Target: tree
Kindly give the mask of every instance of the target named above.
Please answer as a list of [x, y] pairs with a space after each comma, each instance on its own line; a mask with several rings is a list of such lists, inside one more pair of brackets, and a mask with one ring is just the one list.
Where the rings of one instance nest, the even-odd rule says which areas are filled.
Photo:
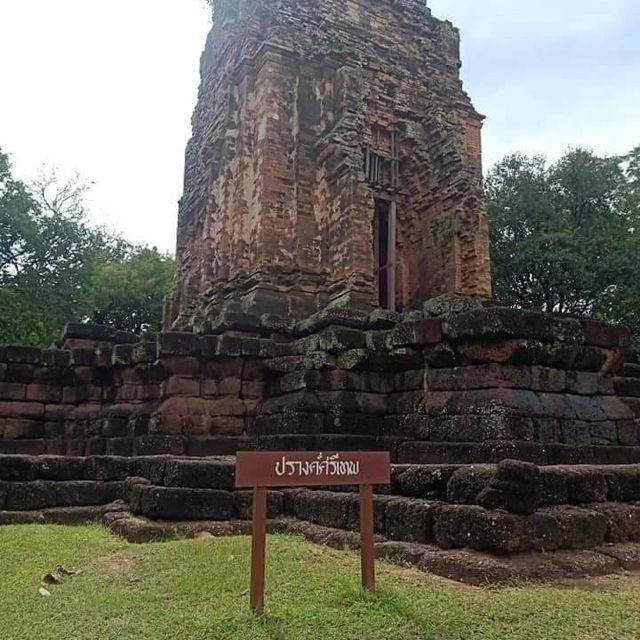
[[78, 207], [78, 192], [72, 184], [60, 185], [56, 191], [55, 179], [42, 178], [33, 190], [13, 178], [8, 157], [0, 153], [0, 225], [1, 237], [0, 280], [3, 306], [0, 310], [0, 339], [4, 342], [23, 342], [27, 344], [48, 344], [54, 339], [66, 320], [80, 320], [82, 316], [84, 292], [82, 285], [86, 280], [98, 247], [104, 244], [81, 221], [83, 210]]
[[609, 308], [602, 314], [605, 318], [622, 322], [631, 328], [634, 333], [636, 347], [640, 352], [640, 253], [638, 245], [640, 241], [640, 192], [640, 145], [623, 159], [627, 183], [624, 195], [624, 204], [625, 210], [629, 211], [631, 219], [630, 225], [632, 229], [630, 233], [631, 254], [630, 258], [632, 265], [629, 278], [618, 284], [617, 293]]
[[98, 266], [93, 285], [94, 299], [94, 309], [92, 313], [92, 321], [101, 324], [110, 325], [137, 333], [160, 330], [162, 321], [163, 298], [169, 293], [174, 280], [175, 264], [170, 256], [161, 254], [157, 249], [137, 246], [129, 248], [123, 260], [112, 260], [104, 262]]
[[[88, 187], [77, 177], [65, 182], [54, 172], [42, 173], [30, 188], [13, 177], [8, 157], [0, 151], [0, 343], [48, 346], [59, 336], [66, 322], [82, 322], [101, 317], [108, 323], [123, 329], [138, 329], [145, 325], [157, 327], [159, 323], [161, 299], [172, 284], [172, 261], [155, 250], [132, 246], [124, 240], [89, 225], [83, 199]], [[139, 294], [131, 286], [125, 290], [124, 283], [107, 274], [115, 270], [114, 265], [128, 266], [127, 279], [138, 283]], [[127, 308], [129, 312], [117, 311], [117, 305]], [[145, 319], [140, 322], [132, 321], [132, 317]], [[145, 255], [146, 260], [131, 258]], [[149, 265], [154, 265], [158, 271], [154, 272]]]
[[5, 285], [19, 274], [33, 249], [37, 236], [37, 228], [34, 220], [37, 204], [24, 184], [14, 179], [11, 173], [11, 166], [8, 157], [0, 150], [0, 284]]
[[556, 163], [549, 166], [544, 158], [517, 154], [506, 157], [491, 170], [486, 181], [487, 209], [490, 221], [495, 296], [505, 304], [544, 311], [596, 316], [609, 321], [627, 323], [639, 331], [640, 289], [638, 258], [640, 250], [640, 147], [625, 157], [601, 158], [583, 149], [570, 150]]

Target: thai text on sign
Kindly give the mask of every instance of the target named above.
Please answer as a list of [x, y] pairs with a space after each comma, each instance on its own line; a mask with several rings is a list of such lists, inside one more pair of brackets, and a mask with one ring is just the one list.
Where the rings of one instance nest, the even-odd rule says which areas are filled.
[[336, 485], [387, 484], [390, 480], [390, 457], [388, 452], [241, 452], [237, 454], [236, 487], [294, 487]]
[[340, 453], [325, 456], [323, 453], [319, 453], [315, 461], [308, 461], [292, 460], [283, 454], [281, 461], [276, 463], [275, 472], [278, 477], [288, 476], [289, 477], [301, 476], [307, 478], [330, 476], [336, 476], [357, 477], [360, 469], [360, 460], [340, 460]]

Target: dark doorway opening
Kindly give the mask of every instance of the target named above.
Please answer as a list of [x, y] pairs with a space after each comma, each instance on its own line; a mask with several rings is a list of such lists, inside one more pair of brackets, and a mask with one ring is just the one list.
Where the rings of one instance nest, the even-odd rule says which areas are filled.
[[395, 219], [396, 207], [395, 202], [376, 198], [375, 203], [374, 232], [375, 252], [375, 270], [376, 274], [378, 306], [386, 309], [395, 310]]

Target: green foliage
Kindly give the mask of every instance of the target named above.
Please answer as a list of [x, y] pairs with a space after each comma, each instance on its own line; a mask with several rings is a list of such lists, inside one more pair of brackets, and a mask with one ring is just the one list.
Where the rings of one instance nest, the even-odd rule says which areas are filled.
[[167, 294], [174, 278], [175, 264], [172, 258], [148, 247], [132, 247], [127, 253], [123, 260], [110, 260], [98, 265], [93, 289], [94, 293], [94, 310], [92, 316], [93, 322], [127, 329], [136, 333], [161, 329], [163, 299]]
[[640, 253], [640, 147], [627, 156], [601, 158], [583, 149], [570, 150], [555, 164], [549, 166], [544, 158], [519, 155], [508, 156], [492, 169], [486, 180], [487, 209], [490, 221], [495, 296], [505, 304], [551, 312], [596, 316], [609, 321], [627, 324], [640, 335], [640, 274], [638, 260]]
[[65, 323], [102, 319], [106, 323], [124, 329], [158, 328], [161, 318], [161, 300], [172, 284], [173, 262], [153, 249], [133, 247], [121, 239], [89, 225], [83, 202], [87, 187], [78, 178], [64, 182], [54, 173], [40, 176], [30, 188], [13, 177], [8, 157], [0, 151], [0, 344], [23, 344], [48, 347], [60, 334]]

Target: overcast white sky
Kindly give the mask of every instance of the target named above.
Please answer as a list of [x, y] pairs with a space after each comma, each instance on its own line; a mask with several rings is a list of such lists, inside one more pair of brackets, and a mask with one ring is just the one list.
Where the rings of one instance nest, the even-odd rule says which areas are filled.
[[[182, 189], [183, 151], [190, 132], [190, 118], [197, 94], [199, 57], [209, 25], [209, 12], [201, 0], [0, 0], [0, 59], [3, 63], [0, 90], [0, 147], [11, 153], [17, 175], [27, 180], [44, 163], [95, 181], [90, 203], [94, 220], [124, 234], [129, 239], [173, 251], [177, 208]], [[484, 136], [486, 167], [510, 152], [542, 153], [556, 159], [569, 145], [589, 147], [602, 154], [623, 153], [640, 143], [640, 0], [428, 0], [435, 16], [452, 20], [462, 30], [464, 80], [478, 110], [488, 116]]]

